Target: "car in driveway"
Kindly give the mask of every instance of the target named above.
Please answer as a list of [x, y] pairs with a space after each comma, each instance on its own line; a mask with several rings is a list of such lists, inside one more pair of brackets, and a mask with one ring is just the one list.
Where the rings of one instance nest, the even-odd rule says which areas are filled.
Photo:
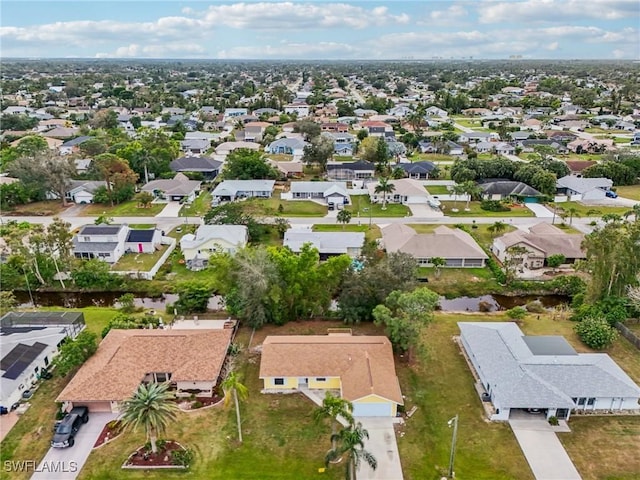
[[89, 421], [88, 408], [84, 406], [79, 406], [73, 408], [61, 421], [56, 423], [53, 438], [50, 445], [55, 448], [63, 448], [72, 447], [75, 442], [75, 436], [81, 426]]
[[606, 197], [614, 199], [618, 197], [618, 195], [616, 192], [609, 190], [608, 189], [605, 193]]

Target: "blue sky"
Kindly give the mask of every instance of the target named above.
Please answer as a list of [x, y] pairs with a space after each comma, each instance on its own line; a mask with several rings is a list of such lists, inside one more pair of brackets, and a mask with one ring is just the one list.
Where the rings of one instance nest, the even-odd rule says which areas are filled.
[[156, 0], [67, 1], [2, 0], [0, 7], [0, 56], [5, 57], [169, 58], [254, 59], [358, 59], [505, 58], [514, 55], [537, 59], [640, 59], [640, 0], [554, 0], [394, 1], [380, 2], [358, 1], [318, 1], [314, 2], [252, 1], [237, 2]]

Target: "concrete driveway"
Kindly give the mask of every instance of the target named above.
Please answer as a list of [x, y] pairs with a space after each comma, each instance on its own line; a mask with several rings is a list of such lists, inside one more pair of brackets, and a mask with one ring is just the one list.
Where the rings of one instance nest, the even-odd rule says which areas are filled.
[[114, 413], [89, 413], [89, 422], [81, 427], [75, 438], [75, 443], [73, 447], [61, 449], [55, 448], [51, 448], [42, 460], [38, 465], [36, 472], [31, 478], [33, 480], [73, 480], [77, 478], [103, 428], [108, 422], [117, 418], [118, 414]]
[[537, 218], [553, 218], [553, 212], [543, 205], [535, 203], [525, 203], [524, 205], [531, 211], [534, 213]]
[[180, 202], [171, 201], [167, 203], [167, 204], [161, 212], [156, 215], [156, 217], [179, 217], [179, 215], [182, 205]]
[[356, 417], [355, 420], [362, 423], [363, 427], [369, 432], [369, 440], [365, 440], [365, 449], [372, 453], [378, 462], [377, 468], [374, 472], [365, 462], [361, 463], [356, 473], [357, 480], [402, 480], [403, 476], [393, 423], [393, 418], [389, 417]]
[[406, 206], [408, 206], [410, 210], [413, 217], [420, 218], [440, 218], [444, 216], [443, 212], [437, 209], [435, 209], [426, 204], [410, 204]]
[[528, 419], [526, 420], [509, 420], [510, 425], [531, 468], [536, 480], [581, 480], [581, 477], [552, 428], [545, 419]]

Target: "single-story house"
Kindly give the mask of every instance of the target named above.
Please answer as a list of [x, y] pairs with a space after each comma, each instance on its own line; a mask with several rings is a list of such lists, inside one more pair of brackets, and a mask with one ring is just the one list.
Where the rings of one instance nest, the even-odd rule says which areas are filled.
[[24, 391], [31, 389], [33, 385], [41, 376], [43, 370], [51, 366], [51, 362], [57, 354], [60, 345], [67, 338], [74, 339], [85, 326], [85, 320], [82, 312], [64, 311], [66, 312], [7, 312], [0, 320], [0, 351], [2, 355], [0, 362], [0, 406], [10, 409], [12, 405], [20, 400]]
[[207, 152], [211, 147], [211, 143], [208, 139], [200, 138], [192, 138], [180, 141], [181, 151], [190, 156], [195, 155], [199, 155]]
[[92, 162], [92, 159], [88, 158], [84, 159], [74, 159], [74, 161], [76, 168], [76, 173], [81, 174], [87, 173], [88, 172]]
[[274, 154], [285, 154], [297, 156], [300, 156], [304, 154], [304, 149], [307, 144], [303, 139], [295, 137], [291, 138], [284, 137], [274, 141], [267, 146], [265, 150], [267, 153]]
[[515, 147], [509, 143], [501, 142], [482, 141], [472, 145], [472, 148], [476, 150], [479, 153], [494, 152], [500, 155], [515, 155]]
[[557, 180], [556, 185], [558, 194], [562, 195], [566, 195], [572, 200], [601, 200], [606, 199], [606, 191], [610, 190], [613, 185], [612, 179], [604, 178], [589, 178], [572, 175], [568, 175]]
[[125, 241], [125, 253], [154, 253], [161, 244], [162, 236], [162, 232], [159, 230], [154, 228], [152, 229], [130, 229]]
[[567, 148], [562, 144], [560, 139], [524, 139], [516, 142], [516, 146], [520, 148], [524, 153], [529, 153], [534, 152], [536, 146], [545, 146], [553, 148], [557, 153], [567, 153]]
[[327, 335], [313, 335], [269, 336], [263, 341], [259, 377], [264, 383], [263, 393], [281, 393], [308, 389], [339, 390], [341, 397], [352, 403], [354, 417], [366, 416], [393, 417], [397, 416], [397, 407], [404, 404], [395, 368], [392, 345], [386, 336], [354, 336], [349, 333], [331, 333]]
[[394, 223], [381, 228], [382, 238], [382, 244], [388, 253], [400, 252], [412, 255], [420, 266], [432, 266], [431, 259], [436, 258], [444, 258], [446, 267], [484, 267], [488, 256], [469, 234], [461, 229], [439, 226], [431, 233], [418, 234], [414, 229], [406, 225], [398, 223]]
[[[412, 204], [430, 204], [434, 206], [438, 203], [433, 200], [423, 185], [419, 181], [409, 178], [397, 179], [388, 181], [394, 186], [393, 192], [386, 194], [387, 202], [393, 203], [397, 203], [405, 205]], [[374, 192], [379, 182], [371, 182], [366, 185], [369, 192], [371, 203], [382, 203], [384, 194]]]
[[212, 193], [213, 201], [213, 205], [223, 201], [234, 201], [238, 199], [255, 197], [260, 198], [270, 198], [273, 192], [275, 180], [267, 180], [260, 179], [256, 180], [225, 180], [216, 186]]
[[582, 161], [579, 160], [575, 161], [564, 161], [569, 169], [571, 175], [578, 177], [581, 177], [584, 170], [596, 164], [595, 162], [587, 161]]
[[325, 260], [329, 257], [339, 255], [346, 254], [353, 258], [359, 257], [365, 240], [365, 235], [361, 232], [314, 232], [309, 230], [297, 229], [290, 229], [285, 232], [283, 245], [290, 248], [294, 252], [299, 253], [304, 245], [308, 243], [318, 250], [320, 255], [320, 260]]
[[80, 145], [85, 142], [96, 137], [88, 136], [81, 136], [65, 141], [59, 148], [59, 153], [62, 155], [68, 155], [74, 153], [78, 151]]
[[141, 190], [151, 193], [158, 198], [167, 198], [171, 201], [182, 201], [189, 203], [195, 199], [199, 193], [202, 181], [189, 180], [187, 176], [182, 173], [177, 173], [173, 179], [160, 179], [151, 181], [142, 187]]
[[427, 117], [433, 117], [433, 116], [437, 117], [446, 118], [448, 117], [448, 113], [447, 111], [435, 106], [431, 106], [427, 108], [425, 112]]
[[203, 175], [204, 180], [209, 181], [214, 179], [219, 173], [222, 162], [213, 159], [209, 157], [198, 157], [189, 156], [185, 157], [182, 157], [172, 161], [170, 164], [170, 169], [175, 172], [197, 172]]
[[73, 250], [75, 258], [86, 259], [90, 259], [97, 258], [111, 264], [116, 263], [126, 251], [125, 242], [129, 233], [129, 229], [127, 225], [121, 224], [112, 224], [110, 225], [102, 224], [100, 225], [84, 225], [80, 230], [73, 238]]
[[295, 178], [302, 177], [304, 173], [304, 163], [297, 161], [283, 161], [281, 162], [270, 160], [267, 161], [286, 178]]
[[349, 180], [370, 179], [374, 177], [375, 173], [375, 164], [363, 160], [359, 160], [354, 162], [337, 162], [327, 163], [327, 178], [333, 180]]
[[178, 397], [188, 397], [192, 394], [199, 396], [213, 396], [214, 389], [218, 382], [231, 340], [233, 329], [194, 329], [181, 330], [165, 329], [136, 329], [124, 330], [112, 329], [101, 342], [95, 354], [87, 360], [55, 400], [64, 403], [64, 408], [69, 410], [74, 404], [87, 406], [90, 412], [119, 412], [121, 403], [132, 395], [141, 383], [170, 382]]
[[543, 194], [537, 190], [522, 182], [507, 180], [488, 180], [478, 185], [483, 190], [482, 197], [491, 200], [499, 200], [508, 199], [516, 197], [523, 200], [526, 203], [536, 203]]
[[240, 249], [246, 247], [248, 240], [248, 230], [246, 226], [242, 225], [200, 225], [195, 234], [185, 234], [180, 241], [180, 245], [185, 261], [187, 269], [196, 271], [201, 270], [207, 267], [209, 259], [213, 253], [227, 253], [233, 255]]
[[429, 161], [421, 161], [417, 162], [405, 163], [400, 163], [395, 166], [405, 171], [406, 176], [411, 179], [424, 180], [428, 179], [432, 172], [436, 169], [436, 165]]
[[225, 122], [231, 119], [238, 117], [244, 116], [248, 114], [248, 109], [246, 108], [226, 108], [224, 112], [223, 121]]
[[290, 193], [293, 200], [307, 200], [311, 199], [324, 200], [329, 205], [342, 205], [351, 203], [347, 189], [346, 182], [330, 181], [318, 182], [302, 181], [291, 182], [290, 189]]
[[70, 184], [69, 188], [65, 195], [66, 199], [72, 201], [77, 204], [84, 204], [93, 203], [93, 197], [96, 190], [107, 185], [105, 181], [95, 181], [73, 180]]
[[295, 114], [299, 118], [307, 117], [310, 113], [310, 106], [305, 103], [293, 104], [289, 104], [284, 106], [284, 112], [287, 114]]
[[472, 143], [495, 141], [499, 141], [499, 135], [495, 132], [466, 132], [459, 135], [459, 141], [463, 143], [474, 144]]
[[572, 412], [640, 412], [640, 387], [605, 353], [577, 353], [562, 336], [527, 336], [512, 322], [459, 322], [461, 344], [482, 388], [491, 400], [495, 411], [490, 420], [509, 420], [511, 413], [528, 409], [541, 409], [547, 417], [568, 420]]
[[237, 141], [232, 141], [230, 142], [225, 142], [219, 145], [215, 149], [215, 153], [222, 156], [225, 156], [234, 151], [239, 149], [243, 149], [258, 150], [261, 148], [260, 144], [251, 142]]
[[565, 256], [567, 263], [572, 264], [577, 260], [587, 258], [581, 247], [584, 238], [584, 234], [569, 234], [550, 224], [543, 222], [528, 228], [528, 231], [518, 230], [508, 233], [494, 239], [492, 246], [492, 251], [500, 261], [504, 263], [508, 257], [507, 249], [515, 246], [527, 248], [527, 252], [522, 258], [522, 265], [526, 268], [533, 269], [542, 268], [549, 256], [560, 254]]

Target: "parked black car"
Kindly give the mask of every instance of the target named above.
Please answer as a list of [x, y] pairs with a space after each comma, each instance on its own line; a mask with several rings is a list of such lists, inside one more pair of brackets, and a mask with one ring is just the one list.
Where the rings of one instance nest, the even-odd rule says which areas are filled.
[[4, 406], [0, 406], [0, 415], [4, 415], [9, 413], [9, 410]]
[[88, 408], [84, 406], [78, 406], [80, 407], [75, 407], [60, 421], [56, 423], [54, 436], [51, 442], [51, 447], [60, 448], [72, 447], [75, 443], [74, 438], [82, 424], [89, 422]]

